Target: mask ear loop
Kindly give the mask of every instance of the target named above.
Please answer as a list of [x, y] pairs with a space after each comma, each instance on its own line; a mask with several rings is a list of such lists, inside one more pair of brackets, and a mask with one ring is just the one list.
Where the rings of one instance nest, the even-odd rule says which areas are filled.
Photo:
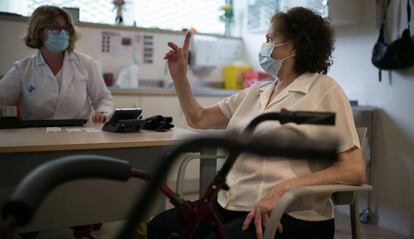
[[281, 60], [281, 61], [286, 59], [289, 58], [293, 57], [297, 54], [294, 53], [290, 55], [279, 60]]
[[290, 55], [281, 59], [278, 59], [281, 61], [281, 65], [279, 69], [279, 72], [282, 67], [285, 59], [291, 58], [291, 57], [295, 56], [295, 53], [294, 53]]
[[282, 46], [288, 43], [289, 42], [285, 42], [283, 43], [277, 44], [273, 44], [274, 47]]
[[[271, 54], [272, 53], [273, 53], [274, 48], [278, 46], [286, 45], [289, 41], [286, 41], [286, 42], [278, 44], [274, 44], [273, 47]], [[290, 55], [281, 59], [277, 59], [281, 61], [282, 61], [288, 58], [293, 57], [297, 54], [294, 53]]]

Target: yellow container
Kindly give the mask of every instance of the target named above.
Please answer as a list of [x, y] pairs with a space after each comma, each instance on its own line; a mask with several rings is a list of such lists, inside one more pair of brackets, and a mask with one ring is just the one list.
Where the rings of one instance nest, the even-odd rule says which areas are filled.
[[252, 70], [252, 67], [248, 66], [234, 66], [228, 65], [230, 66], [225, 66], [223, 70], [224, 74], [224, 88], [227, 89], [241, 89], [242, 87], [242, 83], [241, 74], [242, 72]]

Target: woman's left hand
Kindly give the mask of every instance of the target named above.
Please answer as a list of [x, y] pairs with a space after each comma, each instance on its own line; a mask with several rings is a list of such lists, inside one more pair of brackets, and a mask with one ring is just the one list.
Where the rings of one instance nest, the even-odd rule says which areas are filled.
[[[271, 213], [273, 209], [276, 205], [282, 196], [286, 191], [281, 188], [276, 186], [263, 197], [249, 213], [246, 217], [245, 221], [243, 223], [242, 229], [246, 231], [248, 227], [254, 220], [256, 231], [257, 239], [261, 239], [263, 236], [263, 228], [267, 224]], [[283, 233], [283, 226], [279, 223], [277, 227], [277, 231]]]
[[100, 112], [92, 115], [92, 119], [93, 123], [105, 123], [107, 118], [107, 114], [103, 112]]

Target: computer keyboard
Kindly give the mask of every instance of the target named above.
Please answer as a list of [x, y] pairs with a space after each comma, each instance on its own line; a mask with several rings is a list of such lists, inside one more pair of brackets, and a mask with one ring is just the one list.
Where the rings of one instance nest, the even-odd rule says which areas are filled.
[[73, 126], [80, 126], [84, 125], [87, 121], [86, 119], [58, 119], [36, 120], [24, 120], [20, 121], [20, 120], [7, 119], [1, 118], [0, 121], [0, 129], [15, 128], [37, 127], [52, 127]]

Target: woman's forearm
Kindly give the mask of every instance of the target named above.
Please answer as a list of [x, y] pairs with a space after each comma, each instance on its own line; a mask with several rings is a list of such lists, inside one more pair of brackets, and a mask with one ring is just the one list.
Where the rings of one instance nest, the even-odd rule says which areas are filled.
[[193, 128], [205, 128], [200, 124], [202, 117], [204, 109], [197, 101], [193, 95], [191, 87], [187, 78], [186, 79], [180, 80], [179, 84], [175, 84], [175, 88], [177, 96], [178, 96], [181, 107], [185, 115], [188, 125]]
[[176, 92], [178, 96], [181, 106], [186, 118], [188, 125], [193, 128], [200, 129], [223, 129], [227, 127], [229, 121], [223, 113], [217, 104], [208, 107], [204, 107], [199, 104], [194, 96], [193, 97], [192, 91], [187, 79], [176, 84]]
[[275, 187], [275, 190], [287, 191], [298, 187], [305, 186], [335, 184], [358, 185], [364, 184], [365, 180], [365, 168], [361, 150], [356, 147], [348, 151], [340, 154], [338, 160], [335, 164], [330, 167], [325, 169], [305, 176], [289, 179], [281, 183]]

